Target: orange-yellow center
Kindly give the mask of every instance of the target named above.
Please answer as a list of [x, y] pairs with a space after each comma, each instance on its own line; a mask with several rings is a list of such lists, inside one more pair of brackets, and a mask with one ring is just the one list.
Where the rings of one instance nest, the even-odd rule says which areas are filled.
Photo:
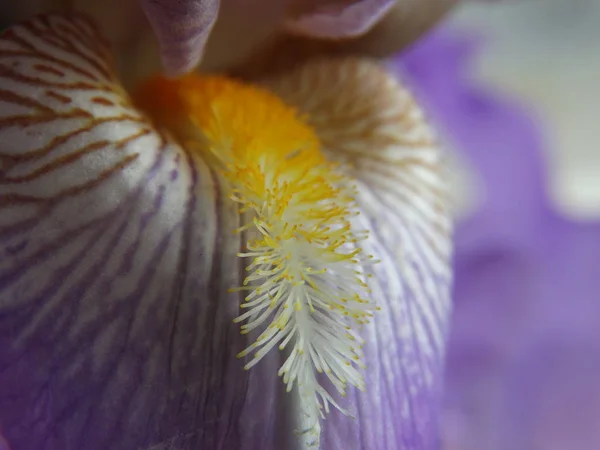
[[232, 289], [246, 292], [241, 315], [233, 321], [246, 323], [240, 328], [244, 334], [267, 324], [255, 342], [239, 353], [240, 358], [254, 351], [254, 357], [245, 367], [250, 368], [276, 345], [283, 350], [290, 341], [293, 348], [279, 372], [289, 390], [296, 381], [301, 386], [302, 409], [318, 423], [317, 418], [322, 407], [335, 402], [316, 377], [317, 372], [326, 371], [335, 389], [344, 394], [348, 382], [362, 389], [365, 383], [355, 366], [362, 367], [359, 335], [354, 334], [348, 322], [364, 323], [369, 321], [375, 306], [368, 300], [369, 290], [359, 266], [368, 258], [358, 244], [366, 235], [352, 231], [351, 220], [357, 213], [351, 180], [330, 163], [321, 152], [317, 136], [294, 110], [268, 91], [221, 77], [202, 77], [192, 75], [179, 79], [154, 78], [142, 86], [136, 96], [137, 104], [149, 114], [159, 126], [167, 128], [187, 151], [196, 152], [228, 181], [231, 199], [239, 205], [240, 212], [249, 213], [247, 223], [238, 230], [253, 229], [255, 238], [246, 242], [246, 250], [238, 256], [250, 259], [243, 286]]
[[207, 76], [189, 75], [178, 79], [155, 77], [144, 83], [135, 95], [136, 104], [154, 119], [157, 124], [166, 128], [187, 148], [206, 150], [220, 161], [244, 166], [261, 161], [268, 164], [277, 161], [279, 166], [288, 162], [290, 166], [297, 166], [300, 158], [308, 166], [318, 166], [326, 162], [319, 148], [319, 141], [312, 129], [302, 121], [295, 110], [267, 90], [220, 76]]

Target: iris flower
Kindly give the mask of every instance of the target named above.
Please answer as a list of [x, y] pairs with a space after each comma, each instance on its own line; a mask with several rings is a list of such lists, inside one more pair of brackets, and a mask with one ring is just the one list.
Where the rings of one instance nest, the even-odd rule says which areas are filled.
[[128, 92], [119, 83], [105, 38], [91, 21], [80, 15], [48, 14], [9, 27], [0, 39], [0, 432], [10, 449], [300, 449], [430, 449], [438, 446], [437, 417], [446, 322], [449, 312], [449, 223], [439, 147], [419, 107], [395, 77], [374, 61], [358, 58], [320, 58], [250, 82], [221, 75], [188, 75], [178, 78], [152, 77]]

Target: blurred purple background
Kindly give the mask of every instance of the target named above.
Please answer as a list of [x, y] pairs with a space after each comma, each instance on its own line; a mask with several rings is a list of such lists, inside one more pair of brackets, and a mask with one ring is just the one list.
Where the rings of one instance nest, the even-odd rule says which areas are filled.
[[600, 153], [595, 148], [600, 139], [600, 89], [596, 86], [600, 75], [600, 2], [547, 0], [482, 5], [466, 3], [449, 20], [393, 63], [424, 105], [451, 154], [451, 177], [457, 217], [454, 296], [455, 308], [449, 341], [444, 412], [445, 450], [600, 450], [600, 293], [600, 220]]

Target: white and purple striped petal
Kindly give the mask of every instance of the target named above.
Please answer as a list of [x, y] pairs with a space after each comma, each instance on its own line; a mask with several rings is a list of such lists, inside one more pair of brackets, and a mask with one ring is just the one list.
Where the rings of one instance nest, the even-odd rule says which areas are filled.
[[341, 162], [358, 182], [358, 202], [362, 213], [357, 219], [357, 225], [371, 232], [364, 249], [382, 262], [368, 267], [373, 275], [371, 286], [375, 299], [383, 311], [376, 313], [372, 324], [364, 328], [367, 393], [349, 392], [347, 402], [341, 403], [357, 416], [354, 422], [336, 412], [324, 423], [322, 440], [324, 450], [360, 449], [423, 450], [438, 448], [438, 420], [444, 344], [449, 313], [450, 257], [450, 220], [441, 167], [441, 157], [435, 138], [411, 96], [393, 78], [372, 62], [352, 60], [325, 60], [311, 62], [289, 74], [267, 82], [268, 86], [290, 103], [298, 106], [318, 132], [331, 157]]
[[276, 376], [278, 361], [270, 359], [248, 373], [234, 355], [248, 344], [231, 322], [238, 314], [239, 297], [226, 291], [242, 282], [241, 260], [235, 256], [243, 243], [231, 231], [240, 224], [235, 205], [223, 195], [220, 181], [198, 157], [191, 156], [153, 128], [133, 107], [114, 78], [107, 47], [92, 25], [83, 18], [48, 15], [9, 29], [0, 36], [0, 432], [12, 450], [53, 449], [67, 450], [232, 449], [290, 448], [284, 441], [292, 436], [280, 395], [284, 388]]
[[[238, 315], [239, 298], [226, 290], [242, 282], [241, 260], [234, 255], [244, 245], [231, 231], [240, 224], [235, 205], [224, 197], [220, 179], [196, 156], [192, 156], [158, 132], [132, 106], [114, 78], [106, 46], [91, 25], [80, 17], [44, 16], [8, 30], [0, 39], [0, 431], [12, 449], [148, 449], [155, 448], [260, 449], [295, 448], [293, 407], [285, 404], [284, 387], [276, 378], [279, 357], [273, 355], [246, 374], [234, 355], [247, 344], [230, 321]], [[323, 449], [430, 449], [437, 445], [437, 402], [448, 301], [449, 228], [437, 146], [412, 98], [376, 65], [365, 61], [315, 62], [268, 85], [308, 114], [332, 158], [340, 160], [358, 183], [361, 212], [357, 225], [372, 231], [366, 249], [383, 261], [373, 267], [372, 289], [383, 310], [364, 331], [368, 394], [350, 394], [348, 405], [358, 418], [356, 423], [334, 412], [324, 425]]]
[[163, 62], [167, 71], [173, 74], [179, 74], [191, 71], [198, 63], [202, 57], [206, 43], [218, 16], [220, 0], [139, 0], [159, 40]]

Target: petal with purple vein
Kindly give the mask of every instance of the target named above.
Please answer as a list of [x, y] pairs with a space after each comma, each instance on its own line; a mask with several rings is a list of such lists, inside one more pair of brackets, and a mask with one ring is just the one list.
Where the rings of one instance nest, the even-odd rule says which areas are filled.
[[220, 4], [220, 0], [185, 0], [181, 1], [157, 0], [141, 0], [142, 6], [160, 41], [163, 62], [167, 70], [175, 75], [191, 71], [201, 60], [207, 40], [217, 19]]
[[284, 389], [276, 379], [278, 361], [269, 358], [252, 372], [245, 372], [234, 354], [247, 345], [231, 321], [238, 313], [239, 298], [226, 290], [241, 283], [240, 237], [231, 232], [240, 224], [235, 205], [224, 196], [220, 179], [196, 156], [190, 155], [152, 127], [145, 117], [135, 110], [115, 79], [107, 46], [92, 24], [78, 16], [46, 15], [6, 30], [0, 38], [0, 428], [11, 449], [112, 450], [179, 448], [283, 448], [280, 440], [291, 436], [279, 396]]
[[357, 226], [370, 230], [370, 237], [366, 242], [366, 250], [382, 261], [369, 267], [373, 275], [371, 287], [382, 311], [376, 313], [372, 324], [364, 328], [367, 393], [350, 392], [345, 405], [357, 416], [356, 424], [334, 411], [323, 427], [323, 449], [346, 449], [349, 442], [356, 442], [356, 449], [431, 449], [438, 444], [437, 422], [444, 343], [449, 312], [450, 258], [450, 221], [440, 152], [433, 134], [410, 94], [391, 76], [373, 62], [349, 59], [311, 61], [293, 71], [265, 81], [266, 85], [307, 115], [309, 121], [316, 129], [330, 157], [338, 161], [357, 181], [359, 206], [362, 213], [357, 219]]

